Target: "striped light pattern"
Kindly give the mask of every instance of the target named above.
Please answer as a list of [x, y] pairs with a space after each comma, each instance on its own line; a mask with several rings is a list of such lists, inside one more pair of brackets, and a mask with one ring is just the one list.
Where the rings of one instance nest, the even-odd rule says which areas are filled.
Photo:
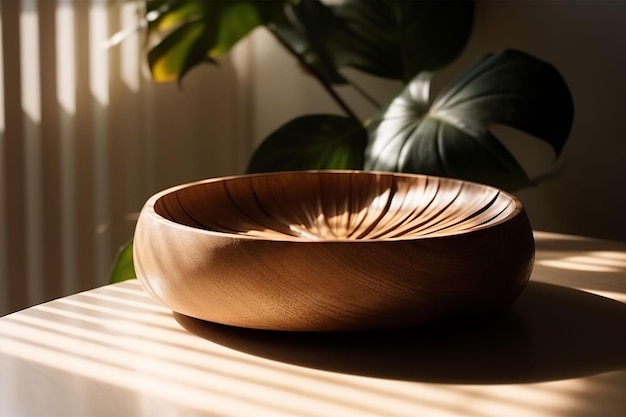
[[250, 149], [242, 135], [247, 118], [240, 103], [246, 99], [247, 90], [237, 85], [237, 72], [230, 62], [224, 62], [220, 69], [206, 67], [193, 72], [184, 80], [181, 90], [176, 84], [155, 85], [146, 71], [142, 34], [132, 34], [118, 45], [106, 48], [106, 43], [114, 34], [139, 25], [141, 1], [112, 0], [0, 0], [0, 176], [0, 315], [61, 296], [105, 284], [117, 248], [132, 237], [135, 215], [149, 196], [162, 189], [176, 184], [209, 177], [237, 173], [242, 169], [241, 149]]

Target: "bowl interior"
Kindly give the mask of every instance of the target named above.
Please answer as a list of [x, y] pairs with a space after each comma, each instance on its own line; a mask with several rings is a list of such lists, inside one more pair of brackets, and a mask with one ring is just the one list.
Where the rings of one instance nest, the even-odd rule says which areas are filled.
[[158, 198], [154, 205], [155, 212], [167, 220], [188, 226], [223, 233], [274, 239], [319, 240], [358, 240], [407, 239], [425, 236], [441, 236], [461, 233], [490, 226], [505, 220], [521, 210], [520, 202], [510, 195], [492, 187], [462, 181], [429, 176], [358, 171], [307, 171], [230, 177], [206, 181], [186, 186], [164, 194]]

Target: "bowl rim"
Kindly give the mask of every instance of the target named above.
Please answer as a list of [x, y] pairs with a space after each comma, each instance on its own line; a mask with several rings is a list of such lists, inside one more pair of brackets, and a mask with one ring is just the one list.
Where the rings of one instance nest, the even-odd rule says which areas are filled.
[[[143, 216], [149, 216], [154, 220], [169, 227], [215, 237], [257, 241], [276, 242], [311, 243], [350, 243], [357, 244], [424, 240], [460, 236], [495, 227], [514, 218], [524, 211], [524, 207], [520, 199], [508, 192], [493, 186], [476, 182], [446, 177], [424, 174], [420, 174], [370, 170], [348, 170], [331, 169], [327, 170], [314, 170], [282, 171], [222, 176], [193, 181], [173, 186], [156, 193], [147, 200], [140, 212], [137, 224], [138, 226]], [[242, 178], [269, 176], [276, 176], [300, 174], [314, 174], [317, 173], [340, 174], [357, 174], [378, 175], [411, 178], [421, 178], [436, 179], [461, 184], [465, 184], [495, 191], [509, 199], [514, 206], [513, 211], [501, 219], [464, 230], [420, 235], [404, 235], [399, 237], [358, 239], [344, 238], [312, 239], [290, 235], [276, 236], [267, 236], [250, 235], [239, 233], [232, 233], [195, 227], [176, 222], [156, 212], [155, 207], [157, 201], [169, 194], [185, 189], [211, 183], [235, 180]]]

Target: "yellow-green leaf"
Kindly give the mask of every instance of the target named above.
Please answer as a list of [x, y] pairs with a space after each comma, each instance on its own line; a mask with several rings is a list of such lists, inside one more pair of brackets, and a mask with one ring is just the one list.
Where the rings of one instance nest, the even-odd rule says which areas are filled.
[[110, 283], [115, 283], [124, 281], [130, 279], [136, 278], [136, 274], [134, 269], [133, 256], [133, 244], [132, 240], [120, 249], [114, 261], [113, 267], [110, 276]]

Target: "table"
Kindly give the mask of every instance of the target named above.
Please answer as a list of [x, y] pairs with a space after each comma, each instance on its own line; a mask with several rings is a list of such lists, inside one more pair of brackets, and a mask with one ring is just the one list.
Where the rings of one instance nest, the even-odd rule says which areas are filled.
[[282, 333], [229, 328], [173, 314], [147, 297], [136, 280], [105, 286], [29, 308], [0, 318], [0, 416], [454, 416], [626, 416], [626, 244], [538, 232], [536, 265], [527, 289], [507, 312], [477, 321], [457, 321], [444, 325], [403, 331], [345, 335]]

